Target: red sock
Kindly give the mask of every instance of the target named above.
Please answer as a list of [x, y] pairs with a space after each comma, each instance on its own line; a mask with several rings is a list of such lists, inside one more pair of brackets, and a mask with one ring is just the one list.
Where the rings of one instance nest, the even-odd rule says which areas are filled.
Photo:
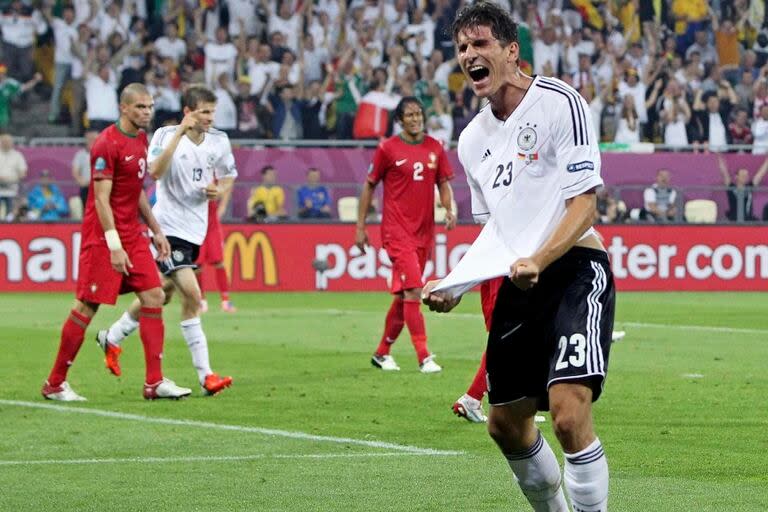
[[427, 345], [427, 340], [424, 319], [420, 309], [420, 301], [405, 299], [403, 302], [404, 319], [410, 333], [412, 342], [416, 351], [417, 357], [420, 365], [424, 359], [430, 355]]
[[141, 307], [139, 315], [139, 328], [140, 336], [144, 349], [146, 372], [146, 384], [153, 384], [163, 379], [162, 368], [162, 355], [164, 339], [164, 324], [162, 318], [162, 308]]
[[486, 353], [484, 352], [482, 356], [480, 366], [466, 394], [477, 400], [482, 400], [483, 396], [487, 390], [486, 367]]
[[217, 285], [220, 293], [221, 301], [229, 301], [229, 282], [226, 270], [226, 268], [222, 266], [222, 267], [215, 267]]
[[404, 325], [403, 300], [400, 296], [395, 296], [387, 313], [385, 320], [384, 332], [375, 354], [382, 355], [389, 355], [391, 346], [396, 340], [402, 330]]
[[205, 291], [203, 281], [204, 283], [204, 274], [202, 265], [200, 265], [197, 272], [195, 273], [199, 288], [200, 288], [201, 296], [202, 299], [205, 299]]
[[72, 310], [64, 323], [62, 328], [59, 348], [55, 362], [48, 379], [48, 383], [52, 386], [58, 386], [66, 380], [68, 369], [72, 365], [83, 342], [86, 329], [92, 319], [74, 310]]

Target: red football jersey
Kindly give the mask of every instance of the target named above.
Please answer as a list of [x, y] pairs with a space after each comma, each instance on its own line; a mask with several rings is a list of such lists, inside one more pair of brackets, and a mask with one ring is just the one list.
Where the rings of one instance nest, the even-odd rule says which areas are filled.
[[110, 201], [116, 229], [124, 243], [131, 243], [136, 241], [142, 236], [144, 229], [139, 219], [138, 202], [147, 170], [147, 151], [148, 143], [146, 133], [142, 130], [135, 136], [126, 135], [114, 124], [102, 131], [93, 144], [90, 155], [91, 167], [91, 180], [87, 202], [85, 208], [82, 227], [82, 247], [104, 242], [104, 233], [95, 208], [94, 189], [94, 182], [106, 179], [112, 180], [112, 187]]
[[401, 243], [412, 244], [416, 247], [431, 247], [434, 242], [434, 215], [435, 185], [453, 178], [453, 172], [442, 144], [432, 137], [425, 135], [422, 143], [410, 144], [397, 135], [384, 140], [377, 148], [368, 175], [368, 181], [374, 185], [383, 181], [383, 215], [381, 229], [383, 243]]

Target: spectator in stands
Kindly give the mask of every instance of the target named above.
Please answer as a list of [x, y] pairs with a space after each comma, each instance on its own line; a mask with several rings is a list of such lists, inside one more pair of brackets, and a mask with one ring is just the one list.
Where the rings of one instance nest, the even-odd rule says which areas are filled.
[[641, 78], [638, 72], [635, 68], [630, 68], [625, 71], [623, 80], [618, 85], [618, 90], [619, 100], [623, 107], [623, 98], [628, 95], [633, 98], [635, 115], [637, 117], [638, 132], [642, 131], [642, 128], [648, 120], [646, 105], [647, 85], [652, 82], [654, 76], [650, 67], [647, 67], [645, 75]]
[[176, 23], [167, 23], [165, 26], [165, 35], [155, 40], [154, 45], [156, 53], [163, 58], [167, 57], [172, 59], [177, 66], [186, 58], [187, 48], [186, 42], [178, 37], [178, 27]]
[[669, 170], [665, 169], [658, 170], [656, 181], [651, 187], [645, 189], [644, 194], [644, 206], [640, 214], [640, 219], [649, 221], [662, 222], [667, 222], [675, 220], [677, 211], [676, 201], [677, 197], [677, 193], [675, 189], [670, 186], [671, 175]]
[[267, 108], [271, 109], [272, 119], [272, 130], [273, 138], [285, 140], [295, 140], [303, 138], [302, 112], [303, 102], [301, 98], [303, 91], [303, 86], [295, 87], [291, 84], [286, 84], [278, 90], [269, 94], [268, 98], [269, 102]]
[[762, 180], [768, 171], [768, 157], [763, 163], [750, 181], [749, 171], [745, 168], [740, 168], [732, 178], [728, 169], [727, 164], [722, 156], [718, 155], [719, 170], [724, 184], [727, 188], [727, 192], [729, 208], [726, 214], [727, 219], [734, 222], [754, 221], [758, 220], [753, 211], [753, 188], [759, 186]]
[[623, 97], [620, 117], [618, 121], [616, 133], [614, 140], [615, 143], [629, 144], [638, 143], [640, 140], [640, 125], [637, 113], [635, 109], [635, 102], [632, 95], [627, 94]]
[[261, 185], [252, 189], [247, 205], [248, 215], [248, 220], [255, 222], [272, 222], [287, 219], [288, 216], [285, 207], [285, 193], [283, 188], [277, 184], [277, 173], [273, 166], [267, 165], [261, 169], [262, 181]]
[[83, 124], [83, 120], [85, 109], [85, 70], [87, 65], [90, 41], [91, 39], [91, 31], [89, 27], [85, 22], [78, 26], [78, 36], [72, 47], [73, 58], [71, 72], [71, 104], [70, 108], [71, 128], [73, 135], [78, 136], [82, 134]]
[[79, 188], [79, 196], [84, 209], [87, 199], [91, 175], [90, 151], [99, 131], [89, 130], [85, 133], [85, 147], [78, 150], [75, 155], [72, 162], [72, 176]]
[[9, 76], [23, 83], [32, 79], [35, 72], [33, 54], [36, 36], [44, 34], [48, 27], [40, 11], [26, 5], [20, 0], [12, 0], [9, 5], [0, 16], [0, 29], [2, 33], [2, 55], [8, 69]]
[[327, 132], [324, 124], [324, 116], [327, 105], [323, 99], [324, 93], [328, 86], [329, 80], [328, 79], [322, 84], [317, 81], [309, 82], [305, 89], [301, 112], [302, 116], [302, 126], [304, 139], [310, 140], [327, 139]]
[[753, 135], [750, 127], [748, 123], [748, 112], [743, 108], [737, 108], [734, 110], [733, 121], [729, 123], [728, 128], [730, 136], [731, 144], [740, 145], [749, 145], [753, 143]]
[[442, 95], [437, 95], [433, 98], [432, 107], [428, 113], [426, 123], [426, 131], [433, 137], [441, 142], [446, 149], [450, 148], [453, 132], [453, 120], [450, 114], [446, 111], [445, 102]]
[[622, 217], [625, 212], [620, 211], [620, 206], [619, 202], [609, 191], [606, 187], [599, 187], [596, 192], [596, 215], [595, 222], [605, 224], [620, 222]]
[[[215, 87], [215, 79], [222, 73], [226, 73], [234, 78], [236, 63], [238, 52], [237, 47], [229, 41], [229, 36], [226, 27], [218, 27], [215, 32], [215, 41], [208, 41], [201, 29], [197, 29], [197, 34], [200, 39], [198, 44], [203, 46], [205, 57], [204, 74], [205, 84], [211, 87]], [[196, 17], [196, 28], [201, 25], [200, 16]]]
[[86, 109], [90, 129], [101, 131], [115, 122], [119, 116], [119, 110], [117, 90], [117, 82], [115, 74], [108, 63], [104, 64], [98, 64], [94, 62], [94, 55], [91, 51], [85, 73], [85, 87]]
[[237, 127], [237, 108], [233, 96], [233, 91], [230, 82], [230, 75], [227, 73], [220, 73], [217, 85], [214, 89], [214, 93], [217, 99], [213, 122], [214, 128], [230, 133], [234, 132]]
[[182, 118], [181, 112], [182, 108], [181, 101], [181, 93], [171, 86], [170, 79], [166, 71], [163, 67], [156, 67], [155, 69], [147, 72], [145, 80], [148, 92], [153, 96], [154, 102], [154, 123], [157, 128], [168, 124], [177, 124]]
[[75, 12], [73, 6], [65, 5], [62, 10], [62, 17], [53, 17], [51, 6], [46, 6], [42, 11], [54, 34], [54, 82], [49, 111], [48, 122], [53, 123], [59, 121], [61, 105], [60, 101], [62, 91], [72, 75], [72, 66], [74, 58], [72, 50], [77, 41], [78, 31], [75, 21]]
[[330, 203], [331, 199], [328, 190], [325, 186], [320, 184], [320, 171], [316, 168], [310, 168], [307, 172], [307, 183], [299, 188], [297, 194], [297, 199], [298, 217], [304, 219], [311, 219], [330, 218], [331, 214]]
[[675, 79], [670, 79], [666, 87], [663, 96], [657, 101], [657, 106], [663, 126], [663, 136], [664, 144], [668, 146], [675, 147], [685, 146], [689, 143], [686, 130], [686, 126], [691, 117], [691, 111], [680, 86]]
[[14, 142], [12, 136], [8, 134], [2, 134], [0, 137], [0, 212], [4, 218], [14, 211], [14, 202], [19, 194], [20, 189], [20, 185], [27, 173], [28, 169], [27, 163], [23, 155], [14, 148]]
[[30, 213], [30, 217], [44, 221], [58, 221], [66, 218], [69, 212], [67, 202], [59, 187], [54, 183], [51, 182], [49, 170], [45, 169], [41, 171], [38, 182], [29, 193], [27, 197]]
[[693, 113], [689, 132], [695, 153], [700, 147], [707, 151], [720, 152], [725, 150], [730, 142], [727, 127], [731, 103], [726, 99], [722, 102], [716, 92], [703, 93], [701, 88], [696, 93], [693, 105]]
[[7, 129], [11, 119], [11, 102], [18, 96], [34, 87], [43, 77], [37, 72], [31, 80], [23, 84], [13, 78], [7, 76], [7, 69], [4, 64], [0, 64], [0, 131], [8, 130]]
[[336, 137], [340, 139], [352, 139], [354, 120], [358, 105], [363, 95], [367, 92], [362, 75], [354, 71], [354, 50], [347, 50], [340, 59], [336, 76], [335, 89]]
[[760, 114], [755, 120], [752, 125], [753, 145], [752, 154], [768, 154], [768, 103], [761, 105]]
[[238, 92], [235, 98], [235, 103], [237, 115], [237, 129], [236, 136], [243, 138], [263, 138], [267, 136], [265, 126], [270, 126], [270, 122], [264, 122], [264, 118], [266, 110], [261, 103], [260, 99], [260, 95], [251, 94], [251, 81], [249, 75], [241, 75], [238, 80], [237, 87]]

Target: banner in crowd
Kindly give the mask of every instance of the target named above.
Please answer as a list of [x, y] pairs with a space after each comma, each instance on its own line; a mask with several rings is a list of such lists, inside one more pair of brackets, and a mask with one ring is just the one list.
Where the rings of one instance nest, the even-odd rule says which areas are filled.
[[[768, 226], [639, 226], [617, 225], [600, 227], [611, 261], [619, 290], [768, 290]], [[377, 226], [368, 227], [373, 248], [362, 255], [354, 245], [354, 225], [289, 224], [257, 225], [225, 225], [225, 264], [230, 274], [234, 291], [386, 291], [392, 265], [380, 244]], [[7, 224], [0, 227], [0, 291], [73, 291], [76, 281], [80, 243], [79, 224]], [[460, 260], [479, 231], [478, 226], [460, 226], [450, 232], [438, 231], [435, 238], [435, 248], [426, 270], [427, 279], [442, 278]], [[210, 289], [214, 289], [212, 272], [209, 272]]]

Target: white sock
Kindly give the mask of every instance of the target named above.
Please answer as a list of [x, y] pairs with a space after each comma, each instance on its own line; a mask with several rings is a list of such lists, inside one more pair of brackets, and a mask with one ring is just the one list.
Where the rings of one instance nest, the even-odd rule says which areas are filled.
[[192, 318], [181, 322], [182, 333], [191, 353], [193, 364], [197, 372], [200, 383], [203, 383], [206, 375], [213, 373], [210, 366], [207, 341], [206, 337], [203, 331], [200, 318]]
[[568, 512], [568, 507], [561, 484], [561, 473], [559, 464], [551, 448], [539, 431], [537, 439], [529, 449], [505, 455], [509, 464], [520, 487], [535, 512]]
[[607, 462], [600, 440], [596, 439], [585, 449], [573, 454], [565, 454], [565, 485], [575, 512], [607, 512], [607, 508], [609, 484], [609, 474]]
[[128, 311], [125, 311], [121, 317], [114, 323], [110, 327], [107, 334], [107, 341], [112, 344], [119, 346], [123, 339], [124, 339], [135, 331], [139, 326], [139, 321], [131, 316]]

